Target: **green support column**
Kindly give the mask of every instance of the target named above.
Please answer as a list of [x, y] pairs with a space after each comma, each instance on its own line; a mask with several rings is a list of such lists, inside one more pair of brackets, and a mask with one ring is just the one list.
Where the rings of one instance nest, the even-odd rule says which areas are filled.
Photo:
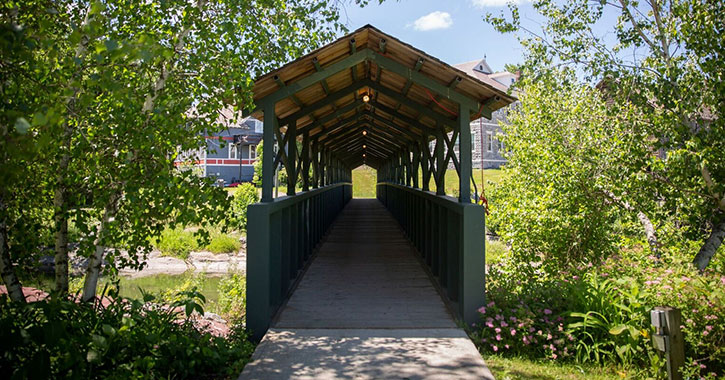
[[312, 185], [315, 190], [319, 187], [320, 169], [320, 164], [319, 160], [320, 156], [318, 151], [319, 147], [318, 141], [315, 137], [312, 142], [312, 165], [313, 172]]
[[418, 173], [420, 162], [420, 153], [419, 148], [417, 144], [412, 144], [413, 159], [412, 166], [412, 173], [413, 187], [419, 188], [419, 182]]
[[305, 132], [303, 135], [303, 146], [301, 156], [302, 161], [303, 159], [302, 172], [302, 178], [303, 182], [302, 189], [304, 191], [309, 191], [310, 185], [309, 187], [310, 177], [309, 179], [310, 162], [311, 160], [309, 151], [310, 151], [309, 144], [309, 133]]
[[326, 182], [327, 170], [326, 166], [327, 164], [326, 156], [327, 152], [324, 148], [321, 148], [319, 154], [319, 161], [320, 159], [318, 166], [320, 172], [319, 175], [319, 187], [323, 187], [326, 186]]
[[297, 177], [296, 173], [297, 157], [296, 132], [296, 120], [292, 120], [288, 125], [286, 134], [289, 135], [287, 142], [287, 166], [286, 166], [288, 178], [287, 179], [287, 195], [291, 196], [295, 194], [296, 181]]
[[421, 167], [422, 173], [422, 184], [421, 189], [424, 191], [429, 191], [430, 175], [430, 151], [427, 140], [427, 136], [424, 136], [420, 144]]
[[271, 202], [273, 199], [274, 175], [274, 168], [273, 168], [275, 157], [274, 153], [275, 139], [275, 129], [278, 128], [277, 122], [277, 118], [275, 114], [275, 106], [273, 103], [264, 105], [263, 140], [266, 145], [267, 153], [263, 155], [262, 172], [262, 202]]
[[468, 116], [470, 111], [468, 107], [462, 104], [459, 108], [459, 115], [458, 119], [459, 129], [459, 137], [460, 141], [459, 146], [459, 164], [460, 166], [459, 181], [460, 196], [458, 200], [462, 203], [470, 203], [471, 201], [470, 180], [472, 176], [472, 157], [471, 144], [470, 121]]
[[436, 195], [445, 195], [445, 174], [446, 170], [444, 148], [445, 142], [443, 136], [444, 131], [439, 130], [436, 134], [435, 158], [436, 162], [436, 171], [435, 175], [436, 187]]

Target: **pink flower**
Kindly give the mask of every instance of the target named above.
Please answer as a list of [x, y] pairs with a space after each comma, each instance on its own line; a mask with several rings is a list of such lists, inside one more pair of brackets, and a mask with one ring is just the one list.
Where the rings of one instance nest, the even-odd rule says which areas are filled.
[[496, 340], [499, 341], [503, 340], [502, 339], [502, 336], [501, 338], [500, 334], [497, 334], [496, 336]]
[[557, 359], [558, 355], [554, 353], [552, 355], [552, 359], [555, 359], [553, 360]]
[[500, 333], [501, 332], [501, 328], [497, 327], [496, 326], [495, 331], [496, 333]]
[[493, 328], [494, 326], [492, 322], [486, 322], [486, 326], [490, 328]]
[[489, 308], [494, 306], [496, 304], [494, 303], [496, 302], [492, 301], [488, 303], [487, 306], [488, 308], [489, 306]]
[[714, 326], [708, 325], [705, 327], [707, 331], [712, 331], [713, 327]]
[[478, 310], [479, 313], [484, 314], [486, 313], [486, 308], [484, 307], [480, 307]]
[[552, 314], [552, 311], [549, 309], [545, 309], [543, 310], [544, 314], [548, 315]]
[[498, 347], [495, 345], [491, 345], [494, 352], [497, 352], [498, 351]]
[[507, 349], [511, 348], [510, 347], [507, 343], [504, 347]]
[[553, 337], [549, 332], [547, 335], [547, 340], [549, 340], [553, 339]]
[[508, 327], [508, 325], [505, 321], [501, 321], [501, 327]]
[[705, 336], [709, 335], [709, 331], [708, 330], [704, 330], [706, 331], [703, 331], [702, 335]]
[[512, 336], [515, 336], [516, 335], [516, 331], [515, 329], [511, 329], [510, 332]]

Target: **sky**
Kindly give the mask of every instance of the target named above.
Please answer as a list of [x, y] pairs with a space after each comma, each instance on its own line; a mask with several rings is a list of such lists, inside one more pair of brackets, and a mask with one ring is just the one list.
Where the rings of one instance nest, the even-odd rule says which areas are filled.
[[[456, 64], [480, 59], [485, 56], [493, 71], [503, 71], [506, 64], [518, 63], [522, 61], [522, 48], [513, 34], [500, 34], [493, 27], [484, 21], [484, 16], [489, 12], [497, 15], [502, 11], [508, 13], [505, 0], [387, 0], [380, 6], [376, 0], [371, 0], [370, 4], [364, 8], [348, 3], [342, 14], [342, 20], [351, 31], [367, 24], [371, 24], [385, 33], [397, 38], [449, 64]], [[531, 5], [519, 0], [519, 4], [522, 20], [533, 19], [537, 14]]]

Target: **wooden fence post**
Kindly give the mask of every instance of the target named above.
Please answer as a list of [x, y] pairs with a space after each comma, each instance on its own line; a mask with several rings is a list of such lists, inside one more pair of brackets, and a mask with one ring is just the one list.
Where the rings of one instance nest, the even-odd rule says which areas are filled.
[[682, 380], [683, 378], [681, 370], [684, 366], [684, 339], [680, 328], [682, 319], [680, 310], [672, 307], [656, 307], [651, 313], [651, 321], [653, 326], [658, 330], [653, 337], [655, 348], [664, 352], [666, 359], [666, 367], [668, 375], [668, 380]]

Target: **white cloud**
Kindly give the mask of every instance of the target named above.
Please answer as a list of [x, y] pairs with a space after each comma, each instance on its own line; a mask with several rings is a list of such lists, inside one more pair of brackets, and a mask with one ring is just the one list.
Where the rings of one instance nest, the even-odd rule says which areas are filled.
[[508, 3], [519, 4], [523, 1], [519, 0], [471, 0], [472, 4], [478, 8], [493, 7], [501, 7], [507, 5]]
[[450, 27], [453, 23], [453, 21], [450, 14], [446, 12], [435, 11], [427, 15], [421, 17], [414, 21], [413, 26], [415, 30], [422, 31], [426, 31], [442, 29], [446, 29]]

